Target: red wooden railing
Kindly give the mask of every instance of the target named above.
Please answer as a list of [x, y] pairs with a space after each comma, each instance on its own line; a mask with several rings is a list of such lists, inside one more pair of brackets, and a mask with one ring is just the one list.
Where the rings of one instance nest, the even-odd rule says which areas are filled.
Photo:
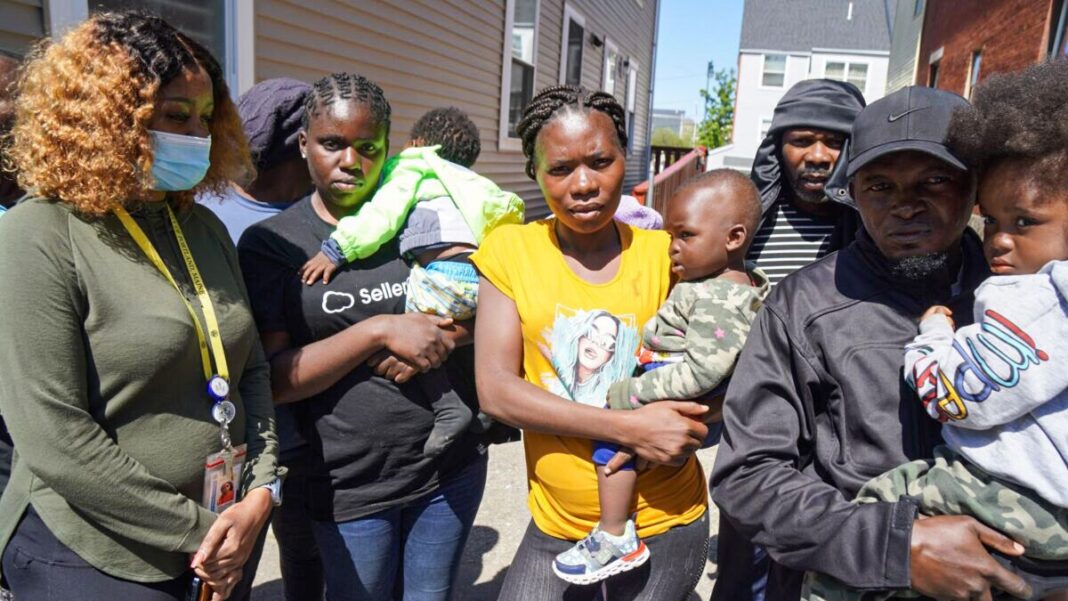
[[[670, 153], [658, 153], [658, 150], [668, 149], [670, 147], [653, 147], [653, 165], [655, 175], [653, 181], [653, 208], [663, 214], [666, 203], [674, 194], [677, 189], [686, 181], [705, 171], [705, 163], [707, 155], [707, 147], [699, 146], [691, 150], [670, 148], [673, 151], [681, 151], [677, 157], [672, 157]], [[632, 194], [644, 205], [649, 191], [650, 184], [648, 180], [634, 187]], [[671, 159], [666, 169], [660, 170], [662, 156]]]
[[658, 175], [680, 159], [692, 151], [692, 148], [686, 147], [658, 146], [654, 145], [651, 148], [651, 156], [650, 160], [653, 167], [653, 176]]

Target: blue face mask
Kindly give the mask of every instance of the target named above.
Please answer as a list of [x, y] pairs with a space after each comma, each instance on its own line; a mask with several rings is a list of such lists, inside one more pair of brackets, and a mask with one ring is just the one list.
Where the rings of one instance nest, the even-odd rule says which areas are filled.
[[154, 157], [151, 173], [154, 180], [153, 189], [160, 191], [179, 191], [190, 190], [202, 180], [210, 167], [210, 159], [211, 137], [202, 138], [150, 130], [152, 141]]

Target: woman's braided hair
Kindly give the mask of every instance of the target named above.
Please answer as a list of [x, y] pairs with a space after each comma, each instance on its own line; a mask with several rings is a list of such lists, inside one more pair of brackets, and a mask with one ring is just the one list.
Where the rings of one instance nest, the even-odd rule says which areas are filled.
[[377, 123], [389, 127], [391, 115], [391, 108], [382, 90], [378, 85], [359, 74], [341, 72], [329, 75], [315, 82], [305, 101], [305, 109], [302, 119], [302, 126], [306, 130], [312, 117], [318, 115], [323, 107], [331, 105], [336, 102], [354, 100], [366, 106]]
[[522, 118], [516, 128], [522, 142], [522, 148], [526, 161], [526, 173], [531, 179], [535, 179], [535, 169], [534, 154], [537, 137], [545, 124], [551, 121], [560, 110], [566, 107], [585, 112], [595, 110], [606, 114], [613, 122], [620, 147], [625, 153], [628, 138], [627, 133], [625, 111], [613, 95], [600, 91], [589, 91], [582, 87], [571, 85], [559, 85], [543, 89], [534, 97], [524, 110]]

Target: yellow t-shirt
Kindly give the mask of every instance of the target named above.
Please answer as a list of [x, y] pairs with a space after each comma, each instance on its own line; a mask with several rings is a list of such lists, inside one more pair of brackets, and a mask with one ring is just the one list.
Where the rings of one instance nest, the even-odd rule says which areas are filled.
[[[516, 303], [521, 322], [523, 341], [523, 375], [528, 382], [569, 399], [603, 408], [609, 384], [632, 374], [642, 325], [654, 315], [670, 290], [669, 236], [662, 232], [645, 231], [618, 224], [623, 249], [619, 272], [609, 283], [593, 285], [577, 276], [565, 262], [556, 238], [552, 218], [524, 225], [506, 225], [493, 230], [472, 258], [482, 275]], [[599, 520], [598, 490], [590, 440], [525, 431], [524, 437], [529, 489], [528, 505], [539, 530], [553, 537], [576, 540], [586, 535]], [[700, 518], [708, 507], [703, 472], [693, 456], [681, 467], [660, 466], [640, 473], [638, 481], [637, 525], [640, 537], [652, 536]]]

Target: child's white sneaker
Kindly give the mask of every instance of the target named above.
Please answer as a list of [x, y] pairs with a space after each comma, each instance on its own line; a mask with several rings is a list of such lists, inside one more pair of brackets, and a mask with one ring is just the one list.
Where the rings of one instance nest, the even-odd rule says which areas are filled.
[[579, 541], [570, 549], [558, 555], [553, 562], [553, 570], [556, 575], [568, 582], [581, 585], [596, 583], [613, 575], [639, 567], [647, 561], [650, 555], [648, 548], [637, 535], [633, 520], [628, 520], [623, 535], [615, 536], [602, 531], [598, 525], [583, 539]]

